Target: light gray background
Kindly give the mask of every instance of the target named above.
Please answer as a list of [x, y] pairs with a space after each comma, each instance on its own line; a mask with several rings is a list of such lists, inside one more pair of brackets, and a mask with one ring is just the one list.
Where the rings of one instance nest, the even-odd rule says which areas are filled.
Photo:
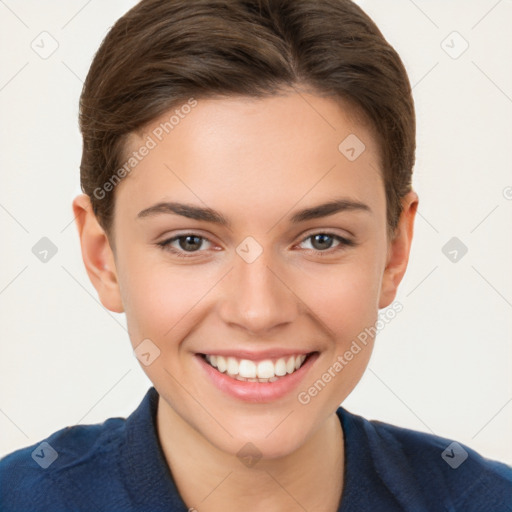
[[[413, 84], [418, 118], [417, 151], [414, 185], [421, 198], [410, 265], [397, 298], [405, 308], [380, 334], [366, 375], [344, 405], [353, 412], [406, 427], [433, 433], [470, 445], [484, 455], [512, 463], [512, 350], [511, 346], [512, 262], [512, 47], [508, 36], [512, 20], [511, 0], [359, 0], [403, 58]], [[135, 0], [75, 1], [0, 0], [0, 71], [1, 153], [0, 225], [2, 241], [2, 264], [0, 270], [1, 351], [0, 362], [0, 455], [37, 442], [63, 426], [100, 422], [111, 416], [126, 416], [135, 408], [150, 385], [131, 350], [123, 315], [112, 314], [100, 305], [83, 267], [70, 203], [79, 190], [80, 135], [77, 126], [78, 98], [93, 55], [114, 20], [135, 4]], [[58, 253], [43, 264], [31, 250], [42, 237], [48, 237], [57, 247]], [[441, 249], [454, 236], [467, 246], [469, 252], [453, 263]], [[52, 49], [47, 31], [58, 42], [58, 49], [45, 60], [37, 54]]]

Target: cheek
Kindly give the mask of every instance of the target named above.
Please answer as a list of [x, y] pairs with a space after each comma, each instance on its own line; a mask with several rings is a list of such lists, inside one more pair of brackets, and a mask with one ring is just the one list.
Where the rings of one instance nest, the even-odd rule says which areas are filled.
[[[310, 307], [314, 314], [322, 323], [333, 343], [326, 349], [325, 358], [302, 391], [298, 402], [311, 406], [319, 415], [328, 403], [327, 410], [337, 407], [352, 392], [364, 373], [370, 359], [374, 344], [374, 334], [372, 330], [378, 318], [378, 310], [377, 306], [379, 283], [378, 275], [365, 265], [347, 265], [344, 269], [338, 268], [336, 272], [331, 273], [330, 279], [325, 280], [326, 284], [310, 293]], [[309, 292], [303, 289], [304, 297]]]
[[[220, 280], [226, 269], [214, 265], [195, 266], [183, 264], [170, 263], [160, 256], [156, 258], [151, 257], [143, 250], [137, 251], [132, 248], [118, 266], [121, 292], [131, 339], [134, 346], [147, 337], [159, 343], [169, 343], [186, 338], [192, 324], [198, 323], [208, 304], [213, 305], [208, 299], [215, 295], [212, 285]], [[294, 268], [282, 269], [283, 278], [294, 292], [288, 300], [303, 302], [306, 308], [324, 327], [325, 333], [340, 345], [347, 344], [365, 328], [375, 323], [378, 312], [378, 299], [383, 266], [383, 250], [378, 243], [372, 243], [348, 256], [344, 263], [336, 264], [306, 262]]]
[[382, 271], [382, 264], [373, 255], [379, 252], [370, 250], [365, 253], [360, 252], [350, 260], [340, 265], [327, 265], [315, 269], [301, 275], [296, 284], [299, 297], [304, 298], [304, 302], [336, 339], [340, 343], [346, 342], [352, 337], [356, 336], [366, 327], [374, 323], [378, 314], [378, 302]]
[[138, 254], [132, 249], [129, 257], [125, 258], [118, 267], [118, 272], [120, 283], [120, 288], [132, 344], [136, 345], [144, 338], [154, 339], [158, 343], [170, 337], [175, 337], [190, 312], [209, 288], [210, 279], [199, 279], [190, 268], [175, 266], [174, 268], [162, 261], [151, 261], [147, 254]]

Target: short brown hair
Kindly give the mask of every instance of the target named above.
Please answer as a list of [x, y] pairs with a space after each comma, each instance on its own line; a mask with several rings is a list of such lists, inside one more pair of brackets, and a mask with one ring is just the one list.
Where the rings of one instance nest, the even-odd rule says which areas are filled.
[[172, 108], [193, 98], [230, 96], [267, 97], [277, 94], [283, 89], [298, 86], [308, 88], [320, 95], [339, 99], [352, 105], [368, 120], [379, 145], [386, 199], [388, 228], [393, 232], [401, 212], [401, 198], [411, 190], [412, 170], [415, 158], [415, 115], [411, 87], [401, 59], [364, 11], [349, 0], [143, 0], [115, 23], [97, 51], [86, 79], [80, 99], [80, 127], [83, 138], [83, 150], [80, 171], [82, 191], [90, 196], [94, 213], [108, 234], [112, 226], [115, 187], [104, 187], [123, 163], [123, 153], [128, 135], [137, 132]]

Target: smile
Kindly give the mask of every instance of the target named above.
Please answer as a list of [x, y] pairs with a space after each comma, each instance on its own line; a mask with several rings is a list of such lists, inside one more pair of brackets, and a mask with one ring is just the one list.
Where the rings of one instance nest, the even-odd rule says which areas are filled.
[[319, 351], [309, 353], [285, 354], [249, 354], [239, 353], [235, 355], [225, 354], [221, 355], [213, 353], [207, 354], [196, 354], [195, 360], [199, 363], [199, 367], [211, 384], [223, 394], [242, 401], [256, 403], [269, 403], [289, 396], [293, 397], [293, 393], [299, 386], [319, 357]]
[[274, 360], [270, 359], [266, 359], [258, 362], [246, 359], [240, 359], [233, 357], [226, 357], [218, 355], [205, 355], [204, 357], [207, 362], [219, 372], [227, 375], [232, 378], [240, 381], [257, 382], [265, 383], [277, 381], [281, 377], [291, 374], [300, 369], [307, 357], [304, 353], [280, 358]]

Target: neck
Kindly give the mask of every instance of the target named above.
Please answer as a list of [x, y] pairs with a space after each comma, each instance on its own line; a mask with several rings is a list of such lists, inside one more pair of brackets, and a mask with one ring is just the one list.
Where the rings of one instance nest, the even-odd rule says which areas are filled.
[[237, 457], [220, 450], [209, 442], [187, 423], [160, 397], [157, 416], [157, 426], [160, 443], [179, 493], [188, 507], [199, 512], [226, 512], [244, 510], [258, 512], [319, 510], [333, 512], [338, 510], [342, 492], [344, 459], [343, 433], [338, 416], [334, 412], [305, 443], [292, 453], [275, 459], [262, 459], [253, 465], [245, 466]]

